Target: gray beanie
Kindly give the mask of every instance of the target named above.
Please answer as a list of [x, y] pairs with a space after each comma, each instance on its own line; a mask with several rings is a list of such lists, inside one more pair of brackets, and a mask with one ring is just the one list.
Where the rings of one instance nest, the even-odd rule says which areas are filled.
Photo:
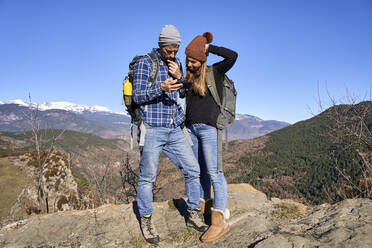
[[168, 45], [180, 45], [181, 41], [180, 34], [176, 27], [173, 25], [165, 25], [162, 29], [162, 30], [159, 36], [159, 42], [158, 40], [159, 47], [165, 46]]

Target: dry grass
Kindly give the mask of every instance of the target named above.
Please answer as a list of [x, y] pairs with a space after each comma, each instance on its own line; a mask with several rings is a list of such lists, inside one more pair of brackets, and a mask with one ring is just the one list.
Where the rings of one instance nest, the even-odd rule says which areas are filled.
[[152, 247], [152, 245], [151, 245], [145, 241], [143, 237], [136, 237], [129, 241], [122, 244], [121, 245], [122, 248], [137, 248], [148, 247]]
[[161, 239], [168, 244], [173, 244], [177, 245], [178, 244], [182, 244], [194, 241], [199, 241], [199, 239], [201, 235], [201, 233], [191, 228], [187, 228], [182, 231], [183, 232], [169, 234], [169, 235]]
[[28, 177], [26, 172], [19, 167], [15, 165], [11, 157], [7, 157], [3, 158], [0, 158], [0, 219], [0, 223], [8, 217], [11, 206], [16, 202], [18, 196], [25, 187], [32, 184], [32, 178]]
[[273, 212], [272, 211], [272, 216], [279, 219], [295, 219], [302, 216], [303, 214], [303, 213], [300, 208], [297, 205], [293, 204], [285, 203], [281, 203], [276, 205], [275, 204], [275, 208]]
[[160, 243], [157, 245], [153, 245], [149, 243], [146, 242], [142, 236], [134, 238], [129, 241], [122, 243], [121, 246], [123, 248], [130, 248], [151, 247], [161, 247], [165, 244], [168, 248], [171, 245], [175, 247], [182, 244], [183, 245], [186, 243], [201, 242], [199, 241], [201, 234], [201, 233], [191, 228], [186, 228], [182, 231], [177, 233], [172, 233], [164, 237], [160, 237]]

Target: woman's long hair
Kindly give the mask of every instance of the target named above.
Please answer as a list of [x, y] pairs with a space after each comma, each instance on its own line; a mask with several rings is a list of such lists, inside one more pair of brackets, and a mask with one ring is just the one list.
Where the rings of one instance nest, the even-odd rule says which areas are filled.
[[193, 82], [193, 90], [196, 94], [201, 96], [205, 96], [207, 90], [206, 87], [206, 68], [207, 70], [206, 62], [203, 62], [201, 66], [197, 72], [192, 72], [188, 70], [186, 70], [186, 76], [185, 80], [188, 81]]

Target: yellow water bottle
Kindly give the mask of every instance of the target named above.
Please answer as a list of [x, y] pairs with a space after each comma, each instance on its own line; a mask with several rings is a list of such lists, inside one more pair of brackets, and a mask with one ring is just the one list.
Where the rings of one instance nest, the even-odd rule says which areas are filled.
[[124, 101], [126, 106], [130, 106], [132, 102], [132, 84], [127, 76], [126, 78], [125, 76], [125, 80], [123, 85], [123, 89]]

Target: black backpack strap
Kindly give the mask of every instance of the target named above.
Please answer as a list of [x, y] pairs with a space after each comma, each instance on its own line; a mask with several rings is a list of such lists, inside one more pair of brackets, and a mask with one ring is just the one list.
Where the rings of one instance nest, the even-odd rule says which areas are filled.
[[159, 62], [157, 56], [154, 52], [152, 52], [142, 56], [143, 55], [136, 56], [134, 57], [129, 65], [129, 69], [128, 76], [131, 81], [133, 80], [133, 70], [135, 65], [138, 61], [140, 59], [145, 56], [149, 57], [151, 61], [152, 67], [152, 69], [149, 76], [149, 81], [147, 85], [147, 87], [152, 87], [152, 86], [156, 81], [160, 68]]
[[222, 131], [221, 129], [217, 129], [217, 164], [218, 172], [222, 172], [224, 171], [223, 164], [223, 159], [222, 155], [223, 153], [223, 149], [222, 145], [223, 145], [222, 135]]
[[213, 71], [213, 67], [211, 66], [212, 67], [208, 67], [206, 73], [206, 79], [208, 88], [217, 105], [221, 108], [221, 104], [220, 97], [219, 97], [216, 85]]
[[143, 57], [142, 55], [138, 55], [134, 57], [130, 63], [128, 67], [129, 67], [128, 76], [129, 79], [132, 83], [133, 79], [133, 72], [135, 64]]
[[[221, 104], [220, 97], [219, 97], [216, 85], [212, 66], [211, 66], [207, 68], [206, 74], [206, 78], [207, 86], [214, 100], [221, 110], [222, 105]], [[217, 164], [218, 172], [223, 172], [222, 150], [222, 130], [217, 128]]]
[[156, 81], [160, 68], [159, 62], [156, 54], [152, 52], [145, 55], [150, 58], [150, 59], [152, 63], [152, 70], [150, 74], [149, 82], [147, 86], [148, 87], [152, 87], [152, 86]]

